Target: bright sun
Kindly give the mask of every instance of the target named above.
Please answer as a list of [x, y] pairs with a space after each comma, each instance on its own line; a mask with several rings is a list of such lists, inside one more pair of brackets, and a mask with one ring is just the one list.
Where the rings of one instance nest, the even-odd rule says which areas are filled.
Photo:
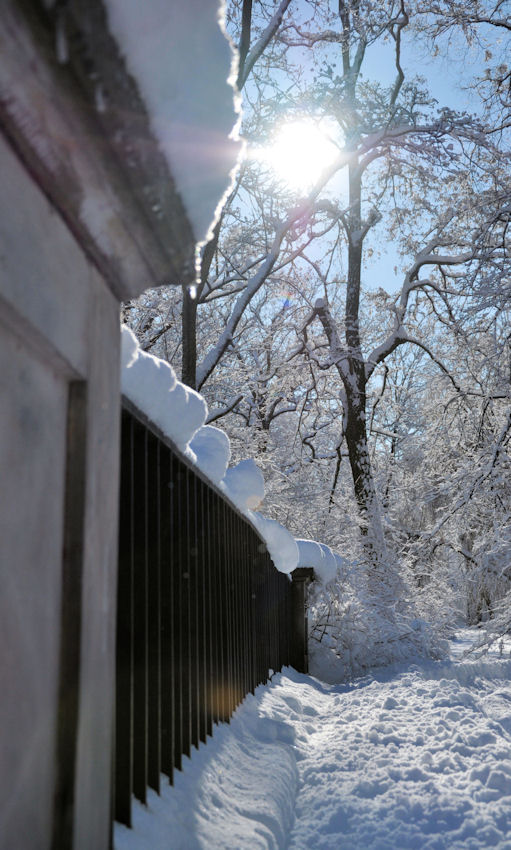
[[273, 144], [259, 151], [258, 157], [269, 164], [274, 171], [277, 177], [283, 181], [292, 189], [301, 191], [309, 189], [315, 184], [324, 169], [333, 162], [338, 153], [338, 149], [329, 137], [328, 133], [317, 124], [311, 121], [301, 120], [282, 125], [276, 134]]

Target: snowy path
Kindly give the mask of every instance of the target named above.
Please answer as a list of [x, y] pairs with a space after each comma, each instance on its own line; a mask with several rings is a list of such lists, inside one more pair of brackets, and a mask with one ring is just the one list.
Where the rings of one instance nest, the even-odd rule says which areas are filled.
[[387, 670], [343, 686], [331, 686], [288, 670], [247, 698], [229, 725], [218, 728], [208, 745], [195, 752], [172, 789], [167, 787], [160, 798], [152, 794], [148, 809], [136, 804], [133, 831], [116, 826], [116, 850], [190, 850], [212, 848], [289, 848], [293, 850], [358, 850], [403, 850], [410, 847], [425, 850], [474, 850], [487, 847], [511, 850], [511, 661], [493, 656], [479, 661], [430, 662]]

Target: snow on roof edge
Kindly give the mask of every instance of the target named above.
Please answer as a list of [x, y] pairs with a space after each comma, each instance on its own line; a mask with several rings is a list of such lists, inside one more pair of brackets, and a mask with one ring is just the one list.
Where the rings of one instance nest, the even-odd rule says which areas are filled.
[[143, 4], [137, 0], [104, 0], [110, 32], [118, 44], [129, 71], [136, 81], [147, 109], [152, 130], [169, 165], [170, 171], [183, 202], [197, 242], [206, 241], [232, 183], [242, 147], [237, 135], [240, 117], [240, 101], [234, 89], [235, 52], [224, 28], [224, 4], [218, 1], [204, 4], [203, 0], [147, 0]]

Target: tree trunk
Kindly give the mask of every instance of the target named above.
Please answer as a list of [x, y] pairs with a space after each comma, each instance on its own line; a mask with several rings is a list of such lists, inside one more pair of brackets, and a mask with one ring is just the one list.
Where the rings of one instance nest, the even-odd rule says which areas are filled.
[[197, 295], [192, 298], [188, 287], [182, 286], [182, 371], [181, 378], [182, 382], [193, 389], [196, 389], [197, 346], [196, 341], [197, 311]]
[[347, 392], [347, 407], [345, 419], [345, 436], [353, 482], [355, 496], [361, 520], [360, 527], [362, 538], [371, 564], [379, 573], [383, 567], [387, 556], [381, 518], [379, 501], [374, 482], [368, 446], [365, 415], [365, 382], [361, 387], [358, 381], [356, 387]]
[[360, 296], [363, 241], [361, 207], [361, 174], [357, 163], [349, 166], [349, 219], [348, 274], [345, 316], [345, 334], [347, 357], [340, 372], [345, 388], [347, 407], [345, 414], [345, 435], [353, 481], [355, 496], [361, 519], [361, 532], [370, 562], [377, 571], [381, 570], [386, 558], [386, 551], [380, 512], [379, 501], [374, 482], [368, 447], [366, 424], [366, 387], [365, 364], [361, 348], [359, 324]]
[[215, 253], [217, 249], [222, 220], [222, 216], [220, 216], [213, 230], [211, 238], [202, 251], [200, 271], [200, 279], [195, 289], [193, 298], [188, 287], [182, 286], [182, 382], [193, 389], [198, 389], [197, 384], [197, 311], [208, 277]]

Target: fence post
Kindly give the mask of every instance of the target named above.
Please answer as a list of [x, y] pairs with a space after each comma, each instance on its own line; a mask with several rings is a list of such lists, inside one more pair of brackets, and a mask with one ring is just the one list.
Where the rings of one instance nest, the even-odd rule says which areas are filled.
[[293, 639], [291, 647], [291, 665], [299, 672], [308, 673], [308, 630], [306, 600], [306, 588], [314, 578], [314, 569], [307, 567], [299, 567], [292, 572], [292, 629]]

